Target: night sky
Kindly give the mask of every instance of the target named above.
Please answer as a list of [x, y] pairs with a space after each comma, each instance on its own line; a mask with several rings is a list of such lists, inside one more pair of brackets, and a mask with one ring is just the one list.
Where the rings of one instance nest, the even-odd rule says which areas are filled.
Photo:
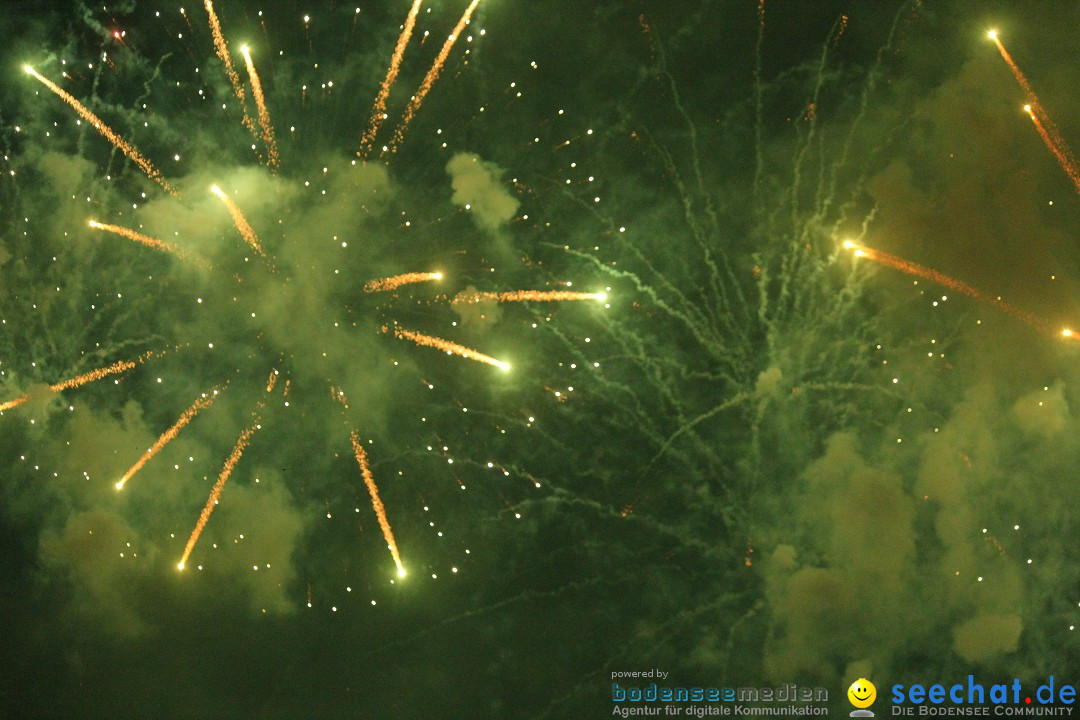
[[[1068, 676], [1080, 663], [1080, 550], [1075, 509], [1080, 501], [1080, 169], [1079, 5], [972, 0], [481, 0], [437, 73], [428, 74], [469, 0], [424, 1], [380, 117], [373, 109], [410, 11], [411, 0], [221, 0], [214, 6], [243, 103], [216, 48], [205, 3], [4, 1], [0, 13], [0, 384], [0, 436], [0, 718], [608, 718], [612, 672], [661, 668], [680, 685], [822, 685], [845, 714], [844, 689], [859, 676], [891, 683]], [[133, 149], [126, 155], [23, 66], [71, 94]], [[117, 491], [115, 484], [191, 406], [197, 414]], [[418, 271], [442, 276], [373, 292], [367, 282]], [[63, 389], [56, 384], [129, 359], [135, 366]], [[88, 224], [92, 220], [170, 244], [165, 251]], [[589, 294], [522, 301], [492, 295], [520, 290]], [[355, 432], [380, 501], [374, 503], [350, 439]], [[247, 45], [265, 97], [262, 115], [242, 47]], [[988, 32], [993, 30], [1027, 80], [1025, 91]], [[450, 354], [415, 341], [420, 335], [457, 343]], [[235, 223], [216, 186], [246, 219]]]

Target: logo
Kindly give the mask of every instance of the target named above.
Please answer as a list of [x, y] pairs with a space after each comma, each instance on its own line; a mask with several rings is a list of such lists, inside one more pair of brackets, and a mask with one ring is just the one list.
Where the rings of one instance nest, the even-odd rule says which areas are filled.
[[876, 698], [876, 688], [870, 681], [864, 678], [860, 678], [852, 683], [847, 692], [848, 699], [856, 709], [850, 713], [850, 717], [874, 717], [874, 713], [868, 709], [874, 702]]

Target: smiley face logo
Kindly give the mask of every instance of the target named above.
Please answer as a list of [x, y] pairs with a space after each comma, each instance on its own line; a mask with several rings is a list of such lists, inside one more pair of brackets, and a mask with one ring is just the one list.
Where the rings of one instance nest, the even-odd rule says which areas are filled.
[[849, 700], [854, 707], [862, 709], [868, 707], [873, 704], [876, 698], [876, 688], [871, 682], [864, 678], [858, 678], [848, 689], [847, 693]]

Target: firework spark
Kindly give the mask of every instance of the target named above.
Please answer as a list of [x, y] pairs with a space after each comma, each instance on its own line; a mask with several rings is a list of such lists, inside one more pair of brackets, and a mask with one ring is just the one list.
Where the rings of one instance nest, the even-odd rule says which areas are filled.
[[[408, 340], [420, 346], [435, 348], [444, 352], [493, 366], [505, 371], [509, 371], [509, 364], [459, 344], [440, 338], [401, 328], [395, 324], [392, 329], [394, 335], [399, 339]], [[384, 327], [383, 332], [390, 332], [392, 328]]]
[[251, 132], [253, 136], [257, 136], [255, 125], [247, 111], [244, 87], [232, 62], [228, 47], [224, 38], [219, 20], [214, 9], [212, 0], [204, 0], [204, 5], [209, 17], [209, 22], [217, 55], [224, 65], [228, 78], [236, 96], [238, 98], [243, 116], [243, 124]]
[[212, 388], [209, 392], [203, 393], [182, 413], [174, 424], [161, 435], [158, 439], [120, 479], [115, 485], [116, 490], [122, 490], [130, 479], [138, 472], [161, 450], [178, 435], [183, 428], [200, 412], [212, 405], [219, 392], [219, 388]]
[[[162, 354], [156, 351], [151, 351], [139, 356], [134, 360], [120, 360], [110, 365], [93, 370], [48, 386], [49, 390], [54, 393], [76, 388], [91, 383], [109, 376], [125, 372], [153, 357]], [[32, 396], [28, 393], [0, 405], [0, 413], [23, 404]]]
[[479, 4], [479, 0], [472, 1], [444, 43], [440, 52], [416, 93], [411, 99], [389, 145], [390, 152], [395, 152], [402, 141], [409, 125], [439, 76], [444, 65], [457, 39], [469, 22], [474, 11]]
[[229, 196], [216, 185], [210, 189], [226, 206], [231, 216], [238, 231], [250, 247], [254, 250], [265, 259], [266, 255], [254, 231], [240, 209], [232, 200]]
[[366, 293], [371, 293], [391, 291], [396, 289], [404, 285], [425, 282], [442, 280], [443, 276], [442, 272], [413, 272], [390, 277], [373, 280], [366, 283], [363, 288]]
[[486, 302], [529, 302], [594, 301], [604, 302], [608, 299], [605, 292], [591, 293], [564, 291], [548, 291], [518, 290], [498, 293], [494, 292], [463, 292], [454, 297], [452, 304], [464, 304]]
[[386, 118], [386, 102], [391, 88], [396, 80], [404, 53], [412, 34], [417, 16], [420, 10], [423, 0], [414, 0], [413, 4], [397, 42], [386, 77], [381, 85], [374, 104], [369, 124], [362, 137], [358, 156], [366, 160], [379, 129]]
[[92, 112], [71, 95], [49, 80], [41, 75], [31, 66], [25, 65], [24, 70], [44, 85], [72, 108], [97, 131], [130, 159], [151, 179], [172, 195], [179, 197], [179, 193], [172, 188], [162, 175], [136, 148], [121, 137]]
[[242, 46], [241, 51], [245, 61], [252, 88], [252, 93], [256, 103], [260, 125], [262, 129], [262, 137], [267, 150], [267, 164], [271, 169], [276, 171], [280, 163], [277, 145], [268, 111], [266, 105], [260, 79], [256, 71], [247, 46]]
[[101, 230], [115, 234], [144, 245], [161, 251], [170, 253], [181, 259], [187, 259], [187, 254], [176, 246], [158, 239], [142, 234], [128, 228], [109, 224], [103, 224], [91, 219], [87, 222], [90, 228]]
[[350, 434], [350, 439], [354, 450], [355, 456], [371, 498], [372, 507], [376, 515], [386, 543], [396, 566], [399, 578], [406, 575], [392, 530], [386, 516], [385, 508], [379, 496], [378, 489], [370, 470], [366, 454], [355, 431]]

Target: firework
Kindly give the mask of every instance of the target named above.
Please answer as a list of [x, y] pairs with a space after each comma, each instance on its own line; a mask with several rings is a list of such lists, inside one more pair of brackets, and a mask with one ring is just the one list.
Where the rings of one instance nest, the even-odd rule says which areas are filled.
[[182, 413], [174, 424], [161, 435], [158, 439], [120, 479], [115, 485], [116, 490], [123, 490], [128, 480], [132, 477], [163, 448], [176, 437], [183, 428], [201, 411], [212, 405], [218, 394], [218, 388], [213, 388], [209, 392], [203, 393]]
[[97, 131], [130, 159], [151, 179], [158, 183], [161, 187], [174, 196], [179, 197], [179, 193], [175, 191], [156, 168], [132, 145], [126, 141], [110, 128], [99, 118], [71, 95], [49, 80], [41, 75], [29, 65], [25, 65], [24, 70], [40, 82], [70, 106]]
[[390, 152], [395, 152], [413, 118], [436, 81], [456, 41], [470, 20], [472, 14], [479, 3], [479, 0], [472, 1], [445, 42], [439, 54], [425, 77], [416, 93], [411, 99], [389, 146]]
[[[64, 390], [76, 388], [91, 383], [109, 376], [125, 372], [148, 359], [160, 354], [152, 351], [144, 354], [133, 360], [121, 360], [110, 365], [92, 370], [69, 379], [64, 380], [49, 386], [51, 392], [60, 392]], [[24, 403], [30, 399], [30, 394], [25, 394], [0, 405], [0, 412], [14, 408]]]
[[183, 570], [190, 555], [209, 519], [233, 470], [240, 459], [251, 438], [259, 427], [259, 421], [257, 413], [251, 424], [241, 432], [216, 481], [205, 505], [201, 512], [195, 527], [187, 543], [182, 556], [177, 565], [178, 570]]
[[213, 7], [212, 0], [205, 0], [204, 5], [209, 17], [209, 22], [217, 55], [224, 65], [229, 81], [239, 102], [243, 117], [243, 124], [254, 136], [258, 135], [253, 121], [247, 112], [244, 87], [232, 62], [230, 54], [222, 32], [220, 22]]
[[113, 225], [100, 223], [92, 219], [88, 221], [88, 226], [94, 229], [102, 230], [108, 232], [121, 236], [133, 241], [158, 250], [170, 253], [182, 259], [187, 259], [187, 255], [182, 250], [171, 244], [124, 227]]
[[386, 101], [392, 86], [396, 80], [404, 53], [412, 34], [416, 19], [422, 4], [422, 0], [414, 0], [413, 4], [397, 42], [386, 77], [381, 85], [374, 104], [369, 124], [362, 137], [358, 156], [366, 159], [376, 135], [386, 117]]
[[276, 143], [260, 80], [253, 63], [247, 46], [242, 46], [241, 51], [245, 61], [252, 88], [252, 93], [255, 100], [260, 124], [262, 129], [262, 138], [267, 149], [267, 163], [273, 171], [279, 167], [279, 157]]
[[465, 304], [485, 302], [497, 302], [501, 303], [514, 302], [525, 302], [529, 301], [538, 302], [587, 301], [595, 301], [604, 302], [608, 299], [605, 292], [591, 293], [564, 291], [548, 291], [518, 290], [498, 293], [494, 292], [466, 292], [460, 293], [453, 299], [452, 304]]
[[369, 467], [367, 457], [357, 434], [354, 430], [349, 436], [354, 450], [355, 456], [371, 498], [372, 507], [376, 515], [385, 540], [397, 569], [398, 576], [403, 578], [406, 574], [392, 530], [387, 519], [384, 506], [379, 496], [378, 489]]
[[395, 290], [403, 285], [417, 283], [441, 280], [443, 278], [443, 274], [439, 272], [413, 272], [390, 277], [373, 280], [366, 283], [363, 288], [366, 293], [382, 292]]
[[226, 206], [231, 216], [238, 231], [250, 247], [254, 250], [261, 256], [265, 258], [266, 254], [262, 248], [254, 231], [237, 205], [216, 184], [210, 189]]
[[[435, 348], [444, 352], [493, 366], [505, 371], [511, 369], [509, 364], [459, 344], [440, 338], [401, 328], [395, 324], [392, 329], [394, 335], [399, 339], [408, 340], [420, 346]], [[390, 328], [384, 327], [383, 332], [389, 332]]]

